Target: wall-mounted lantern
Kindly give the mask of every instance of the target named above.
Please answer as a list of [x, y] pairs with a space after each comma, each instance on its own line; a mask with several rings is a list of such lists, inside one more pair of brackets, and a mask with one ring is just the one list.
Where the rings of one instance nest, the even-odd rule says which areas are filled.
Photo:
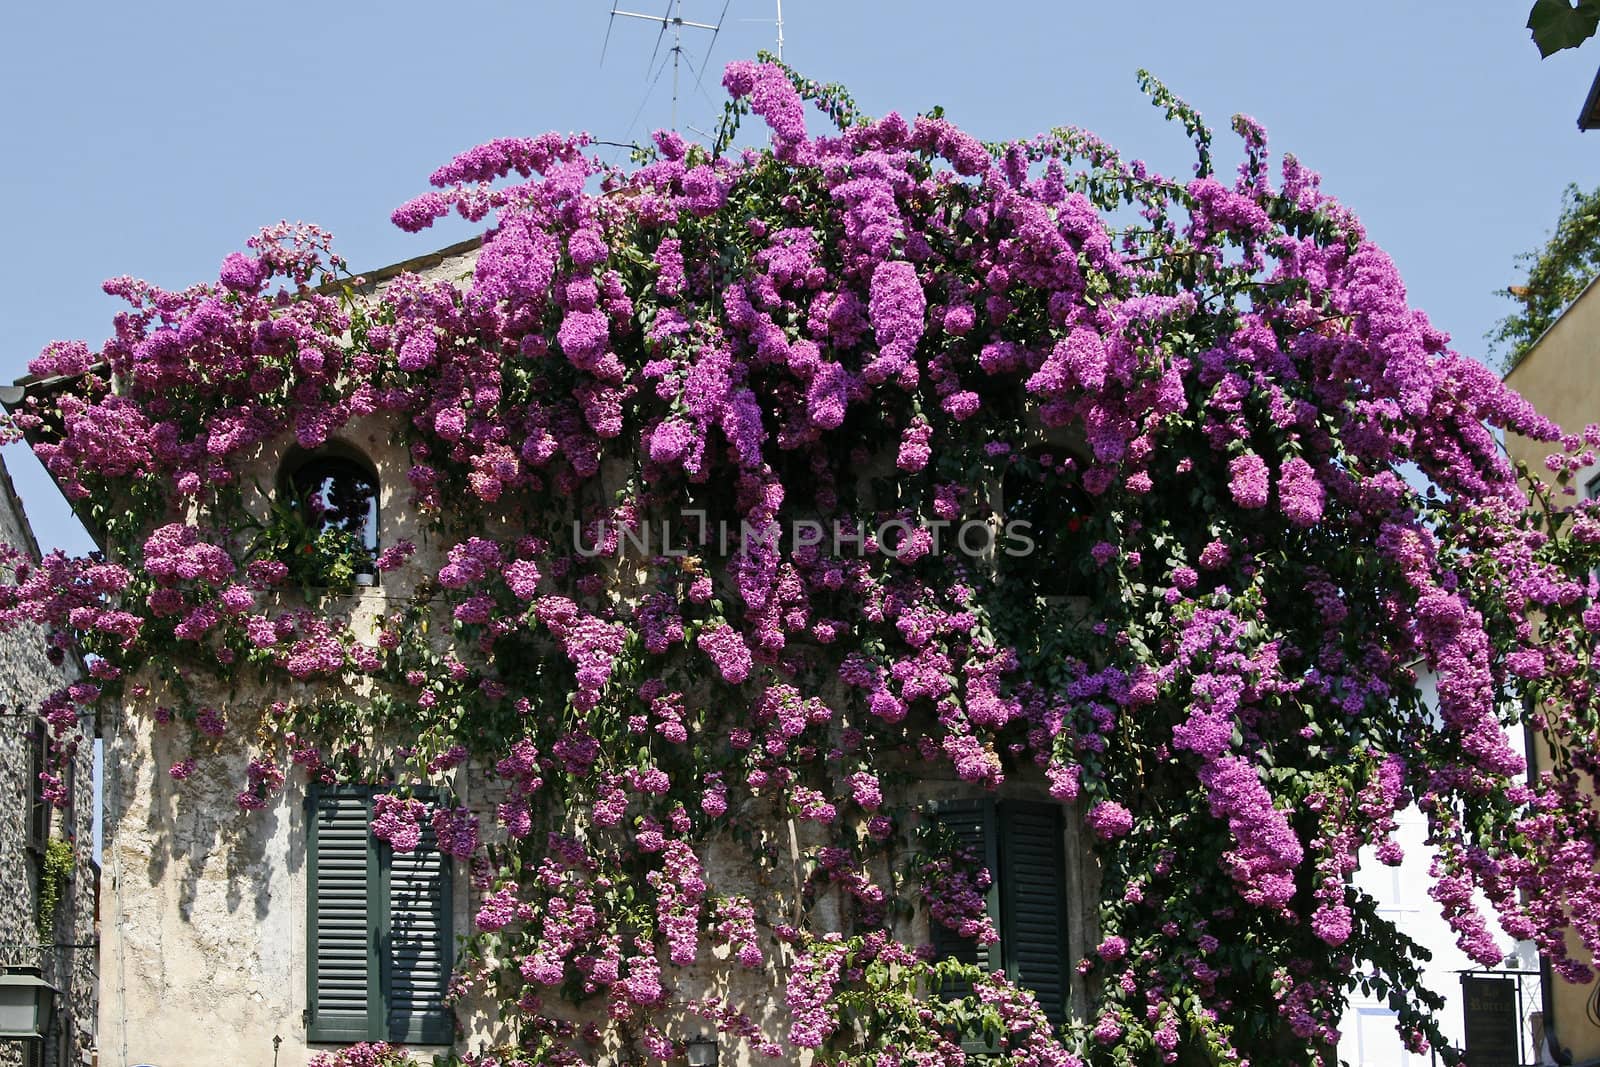
[[719, 1049], [716, 1037], [700, 1034], [690, 1039], [686, 1045], [686, 1060], [689, 1067], [717, 1067], [719, 1060]]
[[56, 989], [42, 979], [37, 968], [25, 967], [10, 967], [0, 977], [0, 1039], [41, 1039], [49, 1032], [55, 1008]]

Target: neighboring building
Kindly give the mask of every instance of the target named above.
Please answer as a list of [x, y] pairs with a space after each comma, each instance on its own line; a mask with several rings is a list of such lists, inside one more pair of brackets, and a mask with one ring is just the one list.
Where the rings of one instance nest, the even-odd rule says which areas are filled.
[[[1378, 900], [1380, 912], [1393, 921], [1399, 930], [1434, 953], [1426, 972], [1430, 988], [1447, 998], [1441, 1020], [1445, 1033], [1459, 1043], [1463, 1038], [1463, 1007], [1458, 973], [1475, 966], [1456, 946], [1454, 936], [1427, 895], [1429, 860], [1425, 818], [1413, 808], [1400, 817], [1397, 838], [1407, 852], [1403, 867], [1385, 868], [1366, 851], [1355, 884]], [[1588, 423], [1600, 422], [1600, 285], [1590, 284], [1507, 375], [1506, 381], [1567, 433], [1580, 433]], [[1394, 1031], [1394, 1016], [1382, 999], [1355, 995], [1342, 1027], [1341, 1058], [1358, 1067], [1417, 1067], [1430, 1059], [1406, 1053]], [[1525, 984], [1542, 987], [1543, 1013], [1560, 1045], [1570, 1050], [1574, 1063], [1600, 1062], [1600, 1016], [1590, 1009], [1597, 986], [1574, 986], [1556, 979], [1543, 967], [1540, 981]], [[1512, 435], [1506, 443], [1510, 455], [1536, 475], [1549, 476], [1543, 462], [1551, 447]], [[1600, 499], [1600, 466], [1582, 471], [1572, 484], [1578, 493]], [[1520, 968], [1538, 967], [1531, 944], [1523, 943], [1512, 952]], [[1593, 113], [1600, 126], [1600, 81], [1599, 77], [1584, 114]], [[1542, 1005], [1531, 1002], [1518, 1007], [1524, 1020]], [[1520, 1039], [1528, 1049], [1531, 1039], [1526, 1025]], [[1574, 940], [1574, 952], [1584, 952]]]
[[1586, 96], [1577, 121], [1580, 131], [1588, 131], [1593, 129], [1600, 128], [1600, 71], [1597, 71], [1595, 79]]
[[[43, 1041], [0, 1041], [0, 1066], [77, 1067], [95, 1062], [98, 977], [97, 930], [98, 869], [92, 861], [94, 802], [92, 749], [88, 743], [79, 745], [66, 775], [69, 806], [58, 810], [45, 800], [39, 772], [48, 766], [46, 726], [34, 711], [47, 695], [70, 682], [76, 672], [50, 663], [41, 631], [31, 626], [0, 635], [0, 873], [0, 965], [8, 969], [33, 969], [56, 990], [53, 1023]], [[0, 540], [37, 560], [40, 552], [10, 478], [0, 463]]]
[[[1569, 306], [1507, 375], [1505, 381], [1568, 434], [1582, 433], [1588, 424], [1600, 423], [1600, 286], [1598, 278]], [[1570, 1051], [1572, 1063], [1600, 1063], [1600, 1011], [1596, 1010], [1597, 983], [1580, 986], [1546, 979], [1546, 1017], [1557, 1046]], [[1511, 456], [1535, 474], [1548, 475], [1543, 462], [1551, 448], [1513, 435], [1505, 443]], [[1579, 470], [1570, 485], [1579, 494], [1600, 499], [1600, 465]], [[1568, 946], [1577, 958], [1588, 958], [1587, 952], [1572, 938]], [[1543, 766], [1548, 754], [1538, 749], [1535, 762]]]
[[[1456, 937], [1428, 892], [1434, 881], [1428, 872], [1435, 853], [1428, 843], [1428, 820], [1414, 804], [1397, 815], [1393, 839], [1404, 850], [1404, 860], [1398, 867], [1380, 864], [1374, 848], [1364, 848], [1353, 880], [1356, 888], [1374, 898], [1379, 916], [1394, 924], [1396, 931], [1431, 952], [1431, 960], [1421, 968], [1425, 987], [1444, 998], [1444, 1006], [1437, 1016], [1442, 1031], [1457, 1049], [1463, 1046], [1465, 1034], [1461, 972], [1477, 970], [1479, 966], [1458, 947]], [[1397, 1030], [1397, 1015], [1385, 998], [1364, 994], [1357, 988], [1341, 1023], [1340, 1060], [1354, 1067], [1429, 1067], [1438, 1061], [1433, 1054], [1408, 1053]], [[1518, 1004], [1519, 1041], [1524, 1052], [1521, 1063], [1538, 1063], [1529, 1054], [1532, 1040], [1527, 1020], [1541, 1009], [1539, 978], [1523, 973], [1523, 1003]], [[1502, 969], [1507, 973], [1535, 971], [1538, 967], [1536, 947], [1530, 941], [1515, 944]], [[1436, 704], [1433, 675], [1423, 674], [1419, 679], [1428, 705]]]

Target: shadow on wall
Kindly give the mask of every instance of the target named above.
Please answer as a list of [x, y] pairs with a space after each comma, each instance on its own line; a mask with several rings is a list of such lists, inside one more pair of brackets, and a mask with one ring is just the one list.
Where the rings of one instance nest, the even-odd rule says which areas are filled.
[[[246, 780], [246, 761], [241, 755], [201, 761], [191, 775], [175, 780], [169, 769], [184, 759], [187, 728], [174, 722], [154, 725], [152, 744], [124, 751], [122, 798], [126, 804], [142, 779], [149, 779], [151, 794], [144, 823], [150, 848], [145, 874], [151, 887], [170, 881], [176, 887], [178, 914], [184, 922], [193, 924], [202, 881], [216, 881], [219, 861], [227, 887], [223, 900], [228, 913], [237, 913], [247, 900], [253, 903], [255, 919], [264, 921], [271, 907], [271, 885], [279, 857], [272, 844], [279, 839], [282, 798], [259, 811], [241, 811], [236, 799]], [[291, 847], [282, 858], [291, 875], [304, 865], [304, 857]], [[234, 721], [227, 724], [228, 731], [253, 730], [255, 723]]]

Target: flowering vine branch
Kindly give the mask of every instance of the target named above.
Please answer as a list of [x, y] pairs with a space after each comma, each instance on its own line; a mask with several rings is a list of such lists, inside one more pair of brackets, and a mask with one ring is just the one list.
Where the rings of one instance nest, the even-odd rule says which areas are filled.
[[[733, 105], [713, 151], [661, 132], [634, 170], [602, 166], [581, 135], [494, 140], [451, 160], [393, 220], [413, 232], [450, 212], [492, 221], [470, 280], [312, 286], [342, 269], [321, 230], [273, 226], [225, 261], [217, 281], [173, 293], [127, 278], [106, 287], [128, 303], [106, 345], [51, 344], [15, 425], [105, 541], [105, 557], [9, 557], [0, 621], [43, 623], [54, 649], [84, 652], [93, 674], [42, 708], [66, 747], [81, 708], [101, 701], [138, 709], [192, 744], [174, 779], [229, 751], [247, 753], [238, 804], [261, 808], [288, 781], [392, 781], [372, 827], [396, 849], [415, 847], [423, 821], [471, 870], [475, 918], [454, 978], [458, 995], [496, 1003], [501, 1046], [460, 1058], [473, 1065], [669, 1059], [681, 1049], [663, 1020], [691, 1017], [768, 1056], [808, 1047], [825, 1063], [955, 1063], [975, 1032], [1013, 1063], [1313, 1062], [1325, 1055], [1352, 983], [1382, 983], [1416, 1051], [1439, 1039], [1410, 946], [1348, 880], [1363, 847], [1396, 864], [1395, 814], [1418, 804], [1437, 846], [1432, 893], [1469, 955], [1488, 965], [1504, 955], [1478, 893], [1508, 936], [1533, 939], [1566, 979], [1590, 979], [1563, 939], [1600, 948], [1592, 656], [1600, 621], [1595, 507], [1558, 494], [1600, 439], [1566, 437], [1411, 309], [1392, 262], [1292, 156], [1272, 175], [1263, 131], [1237, 119], [1245, 159], [1231, 183], [1214, 177], [1209, 131], [1193, 110], [1146, 76], [1153, 99], [1195, 139], [1196, 177], [1165, 178], [1078, 130], [987, 146], [936, 114], [869, 119], [844, 95], [768, 62], [734, 62], [723, 77]], [[928, 829], [917, 799], [928, 778], [977, 796], [1026, 787], [1067, 805], [1100, 870], [1093, 949], [1075, 963], [1090, 1014], [1055, 1028], [1019, 978], [929, 958], [927, 930], [987, 938], [984, 873]], [[291, 570], [260, 538], [243, 473], [264, 447], [319, 448], [363, 417], [388, 419], [404, 444], [417, 539], [385, 548], [376, 569], [418, 591], [364, 630], [334, 606], [284, 587]], [[987, 527], [1007, 500], [1037, 502], [1048, 560], [1030, 568], [937, 531]], [[1536, 511], [1494, 437], [1502, 430], [1550, 443], [1553, 489], [1535, 483]], [[283, 695], [255, 720], [204, 702], [209, 685], [254, 673]], [[492, 812], [452, 799], [468, 766], [497, 790]], [[1533, 776], [1509, 738], [1525, 726], [1555, 757]], [[704, 969], [749, 977], [762, 992], [723, 996], [700, 982]], [[771, 145], [732, 152], [740, 115], [765, 121]], [[785, 538], [798, 520], [853, 535]], [[807, 130], [808, 100], [833, 120], [825, 136]], [[370, 1045], [345, 1062], [388, 1062]]]

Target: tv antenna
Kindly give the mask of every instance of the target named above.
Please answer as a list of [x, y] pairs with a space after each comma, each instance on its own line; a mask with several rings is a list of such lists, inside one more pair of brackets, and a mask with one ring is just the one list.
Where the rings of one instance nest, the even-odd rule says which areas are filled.
[[652, 67], [666, 33], [670, 30], [673, 34], [673, 42], [670, 50], [673, 70], [671, 128], [677, 129], [677, 109], [679, 93], [679, 68], [684, 56], [682, 42], [683, 32], [686, 28], [711, 32], [711, 40], [707, 47], [707, 55], [714, 44], [731, 0], [724, 0], [722, 11], [716, 24], [691, 21], [682, 17], [683, 0], [667, 0], [666, 11], [661, 15], [653, 15], [619, 9], [618, 0], [614, 0], [602, 49], [602, 64], [616, 16], [642, 20], [660, 25], [660, 29], [651, 60]]
[[776, 27], [776, 57], [780, 63], [783, 59], [784, 35], [784, 24], [782, 0], [776, 0], [776, 19], [752, 18], [739, 19], [740, 22], [775, 23]]

